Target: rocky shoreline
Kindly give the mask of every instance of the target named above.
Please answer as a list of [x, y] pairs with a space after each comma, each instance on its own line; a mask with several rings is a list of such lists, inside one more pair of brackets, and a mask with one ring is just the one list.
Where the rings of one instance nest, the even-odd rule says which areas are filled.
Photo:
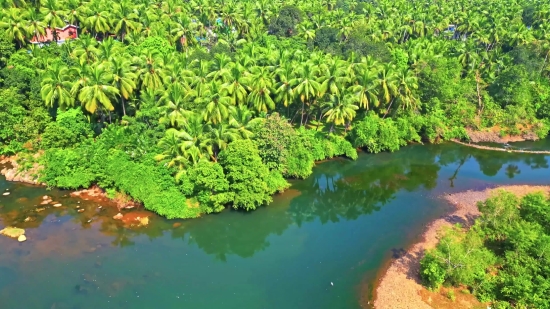
[[39, 181], [38, 177], [41, 167], [38, 163], [34, 163], [30, 168], [23, 170], [21, 169], [19, 163], [17, 162], [18, 156], [13, 156], [11, 157], [0, 157], [0, 174], [5, 176], [7, 181], [21, 182], [36, 185], [46, 185]]
[[[38, 163], [34, 163], [32, 167], [25, 170], [21, 170], [20, 165], [17, 161], [19, 157], [15, 156], [7, 157], [0, 157], [0, 174], [5, 176], [8, 181], [25, 183], [35, 185], [45, 186], [46, 184], [39, 181], [39, 173], [42, 168]], [[70, 193], [70, 197], [77, 197], [86, 200], [93, 200], [102, 203], [114, 203], [119, 210], [136, 208], [142, 205], [123, 194], [118, 193], [111, 199], [104, 190], [94, 184], [91, 188], [74, 191]]]
[[537, 191], [550, 192], [550, 186], [540, 186], [518, 185], [516, 186], [504, 186], [486, 189], [482, 191], [468, 191], [447, 195], [442, 198], [455, 207], [450, 213], [432, 222], [422, 235], [422, 240], [412, 246], [400, 257], [392, 261], [377, 283], [376, 293], [374, 303], [374, 308], [379, 309], [429, 309], [434, 308], [424, 301], [420, 293], [426, 289], [420, 284], [419, 271], [420, 267], [419, 262], [423, 256], [425, 251], [435, 247], [438, 242], [438, 232], [443, 228], [459, 223], [469, 227], [480, 214], [476, 203], [485, 200], [498, 190], [502, 189], [520, 196]]

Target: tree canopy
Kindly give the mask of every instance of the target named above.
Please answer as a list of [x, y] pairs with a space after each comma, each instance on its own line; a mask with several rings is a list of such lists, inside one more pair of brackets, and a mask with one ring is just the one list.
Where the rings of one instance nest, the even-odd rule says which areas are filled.
[[[48, 185], [74, 188], [96, 183], [108, 189], [123, 191], [155, 211], [174, 217], [195, 217], [201, 214], [220, 211], [227, 205], [251, 210], [269, 202], [269, 196], [287, 186], [284, 178], [304, 178], [310, 175], [315, 161], [340, 156], [357, 158], [356, 146], [370, 152], [395, 151], [410, 142], [435, 142], [455, 138], [468, 139], [468, 130], [499, 130], [502, 135], [534, 134], [546, 137], [550, 112], [550, 50], [549, 5], [542, 1], [481, 1], [465, 0], [421, 4], [405, 0], [355, 1], [236, 1], [206, 0], [183, 2], [168, 0], [152, 3], [134, 0], [111, 3], [96, 1], [0, 1], [0, 116], [0, 154], [43, 153], [43, 179]], [[111, 160], [121, 160], [129, 171], [145, 170], [164, 179], [160, 184], [133, 183], [128, 173], [113, 174], [118, 167]], [[56, 41], [68, 23], [76, 25], [78, 38], [59, 42], [30, 43], [50, 32]], [[60, 166], [76, 158], [80, 165], [65, 169]], [[249, 157], [250, 162], [240, 163], [236, 154]], [[250, 176], [241, 180], [237, 170]], [[247, 163], [257, 167], [252, 174]], [[167, 199], [174, 199], [176, 206], [169, 205]], [[77, 179], [76, 170], [86, 176]], [[242, 201], [238, 192], [248, 195]], [[149, 198], [143, 191], [152, 190]]]

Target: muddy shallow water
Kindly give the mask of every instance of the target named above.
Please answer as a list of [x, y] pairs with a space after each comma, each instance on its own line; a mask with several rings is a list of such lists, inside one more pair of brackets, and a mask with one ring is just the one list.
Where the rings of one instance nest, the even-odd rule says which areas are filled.
[[[275, 197], [271, 205], [250, 213], [229, 211], [192, 220], [168, 220], [152, 215], [147, 226], [112, 219], [118, 210], [111, 205], [68, 197], [69, 192], [22, 185], [0, 180], [0, 192], [11, 191], [9, 196], [0, 196], [0, 227], [13, 226], [25, 228], [28, 241], [21, 243], [6, 237], [0, 237], [0, 302], [4, 308], [319, 308], [367, 308], [368, 296], [378, 270], [420, 234], [426, 224], [444, 213], [447, 206], [438, 195], [499, 184], [547, 184], [549, 177], [548, 157], [541, 155], [513, 154], [478, 150], [453, 144], [409, 146], [393, 154], [361, 155], [357, 161], [339, 159], [319, 164], [311, 177], [302, 181], [293, 181], [291, 190]], [[39, 205], [46, 193], [63, 206]], [[528, 146], [550, 149], [549, 141], [539, 141]]]

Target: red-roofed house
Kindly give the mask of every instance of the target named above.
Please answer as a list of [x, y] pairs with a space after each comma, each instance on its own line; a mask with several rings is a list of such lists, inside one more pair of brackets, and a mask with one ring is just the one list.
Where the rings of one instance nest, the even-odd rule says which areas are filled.
[[[56, 28], [57, 36], [57, 43], [60, 44], [64, 42], [68, 39], [77, 39], [78, 37], [77, 26], [73, 25], [67, 25], [62, 28]], [[42, 45], [44, 43], [53, 42], [54, 40], [53, 32], [51, 28], [46, 28], [45, 35], [39, 35], [38, 37], [34, 36], [33, 37], [30, 42], [34, 44], [38, 44]]]

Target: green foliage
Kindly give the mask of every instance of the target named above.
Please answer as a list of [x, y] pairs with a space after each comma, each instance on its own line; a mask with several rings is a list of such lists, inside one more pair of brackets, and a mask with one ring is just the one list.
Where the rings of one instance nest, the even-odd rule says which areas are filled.
[[69, 149], [52, 148], [47, 150], [41, 158], [40, 162], [44, 169], [42, 170], [40, 180], [44, 182], [51, 187], [55, 187], [71, 189], [87, 188], [98, 179], [91, 168], [89, 158], [83, 148]]
[[80, 108], [63, 111], [59, 110], [56, 121], [48, 124], [41, 138], [41, 145], [43, 149], [56, 148], [68, 148], [76, 145], [85, 139], [94, 136], [90, 126]]
[[378, 61], [382, 63], [386, 63], [391, 61], [392, 57], [390, 52], [387, 46], [382, 42], [375, 42], [367, 38], [364, 34], [368, 31], [365, 25], [361, 25], [355, 28], [354, 28], [347, 39], [343, 44], [342, 49], [344, 54], [349, 56], [352, 53], [360, 57], [365, 57], [369, 56]]
[[339, 45], [340, 41], [340, 37], [338, 29], [333, 28], [329, 27], [323, 27], [318, 29], [315, 33], [315, 37], [313, 41], [313, 45], [317, 48], [325, 51], [325, 52], [337, 55], [341, 54], [341, 49]]
[[223, 169], [220, 165], [212, 162], [202, 161], [187, 171], [187, 181], [194, 187], [192, 196], [195, 196], [198, 201], [201, 205], [203, 209], [206, 209], [206, 213], [217, 212], [223, 210], [225, 205], [230, 203], [234, 198], [233, 192], [228, 192], [229, 188], [229, 184], [224, 174]]
[[[5, 153], [9, 154], [15, 152], [20, 151], [20, 143], [25, 142], [25, 137], [20, 135], [21, 130], [20, 128], [24, 126], [24, 122], [26, 111], [21, 105], [20, 102], [25, 98], [14, 88], [7, 89], [0, 89], [0, 144], [2, 147], [1, 153]], [[9, 145], [12, 147], [5, 147]]]
[[278, 15], [272, 19], [269, 28], [269, 33], [279, 37], [289, 37], [295, 34], [295, 29], [296, 25], [302, 21], [302, 11], [298, 7], [294, 6], [286, 6], [281, 8]]
[[451, 291], [448, 291], [446, 296], [447, 296], [448, 299], [454, 302], [456, 300], [456, 296], [454, 292], [455, 291], [449, 290]]
[[530, 104], [533, 100], [533, 88], [528, 76], [526, 69], [521, 66], [512, 66], [500, 74], [488, 88], [489, 92], [494, 99], [498, 103], [503, 107], [511, 105], [524, 107]]
[[275, 113], [266, 118], [264, 122], [258, 127], [255, 133], [254, 140], [258, 147], [261, 158], [268, 168], [272, 170], [274, 169], [280, 171], [285, 177], [305, 178], [311, 174], [314, 163], [314, 159], [302, 142], [301, 138], [287, 120]]
[[436, 248], [428, 252], [421, 262], [421, 273], [424, 284], [431, 288], [436, 288], [445, 283], [455, 286], [466, 285], [470, 287], [478, 298], [484, 302], [492, 302], [495, 308], [544, 308], [550, 306], [550, 284], [548, 280], [550, 273], [550, 238], [548, 224], [550, 218], [547, 214], [550, 206], [550, 202], [546, 196], [541, 193], [528, 194], [520, 200], [513, 194], [502, 191], [479, 205], [482, 215], [468, 232], [456, 227], [445, 232]]
[[488, 270], [497, 260], [493, 253], [483, 247], [483, 239], [477, 233], [467, 233], [462, 230], [460, 226], [456, 226], [443, 232], [443, 234], [437, 247], [427, 253], [425, 258], [421, 261], [421, 276], [426, 285], [431, 288], [436, 289], [445, 282], [455, 285], [462, 284], [473, 286], [484, 280]]
[[168, 55], [176, 49], [170, 43], [170, 42], [163, 38], [158, 36], [148, 36], [143, 42], [139, 44], [136, 54], [141, 52], [144, 53], [150, 52], [151, 53], [158, 53], [162, 55]]
[[441, 102], [449, 103], [453, 102], [459, 98], [463, 97], [468, 90], [472, 91], [476, 88], [468, 81], [461, 78], [462, 72], [462, 68], [458, 60], [452, 58], [438, 57], [434, 57], [427, 60], [421, 60], [417, 65], [419, 73], [419, 87], [420, 97], [422, 101], [427, 103], [436, 98]]
[[219, 161], [223, 168], [229, 184], [230, 191], [234, 192], [233, 207], [248, 210], [253, 210], [272, 201], [271, 195], [278, 191], [284, 190], [288, 185], [282, 178], [279, 172], [273, 171], [270, 172], [267, 166], [263, 163], [256, 145], [251, 140], [240, 140], [232, 143], [223, 151], [219, 154]]
[[[308, 178], [316, 161], [341, 156], [357, 159], [356, 145], [372, 152], [395, 151], [410, 142], [437, 142], [453, 138], [467, 139], [466, 129], [478, 130], [499, 125], [502, 134], [524, 134], [526, 130], [545, 138], [550, 127], [550, 75], [547, 12], [544, 1], [483, 2], [477, 1], [442, 2], [435, 5], [411, 5], [408, 0], [346, 1], [297, 1], [282, 7], [278, 2], [223, 1], [215, 0], [199, 4], [192, 2], [158, 3], [147, 10], [134, 0], [124, 4], [88, 1], [79, 3], [79, 10], [54, 8], [52, 3], [8, 1], [0, 20], [0, 154], [46, 150], [44, 175], [49, 184], [73, 188], [96, 183], [112, 192], [121, 191], [144, 202], [148, 208], [172, 217], [195, 217], [200, 214], [220, 211], [230, 200], [241, 198], [234, 207], [252, 209], [269, 201], [268, 195], [287, 186], [283, 177]], [[79, 23], [79, 38], [62, 44], [30, 45], [29, 39], [46, 26], [63, 27], [66, 21]], [[246, 140], [256, 145], [260, 160], [253, 174], [233, 157], [231, 162], [218, 161], [219, 152], [239, 152]], [[105, 170], [107, 165], [118, 171], [115, 160], [121, 160], [121, 166], [142, 176], [138, 179], [124, 170], [117, 175]], [[491, 299], [497, 282], [477, 287]], [[448, 23], [464, 19], [463, 12], [472, 13], [453, 30], [446, 30]], [[152, 183], [142, 171], [158, 176], [161, 184]], [[246, 171], [247, 177], [240, 179], [231, 169]], [[66, 163], [78, 156], [80, 166]]]
[[5, 34], [1, 34], [3, 35], [0, 35], [0, 69], [4, 67], [6, 64], [8, 60], [15, 51], [15, 45], [8, 39], [7, 38]]
[[398, 128], [392, 119], [388, 118], [383, 119], [373, 113], [369, 113], [364, 119], [356, 123], [351, 131], [350, 136], [353, 146], [363, 148], [372, 153], [378, 153], [384, 151], [388, 151], [392, 152], [398, 150], [403, 145]]
[[523, 8], [522, 16], [522, 20], [525, 25], [530, 27], [531, 26], [532, 26], [535, 20], [535, 15], [537, 11], [536, 12], [536, 7], [532, 5], [528, 5]]
[[427, 252], [420, 262], [421, 269], [420, 274], [424, 285], [431, 289], [437, 289], [445, 282], [446, 276], [446, 270], [442, 266], [440, 261], [433, 252]]

